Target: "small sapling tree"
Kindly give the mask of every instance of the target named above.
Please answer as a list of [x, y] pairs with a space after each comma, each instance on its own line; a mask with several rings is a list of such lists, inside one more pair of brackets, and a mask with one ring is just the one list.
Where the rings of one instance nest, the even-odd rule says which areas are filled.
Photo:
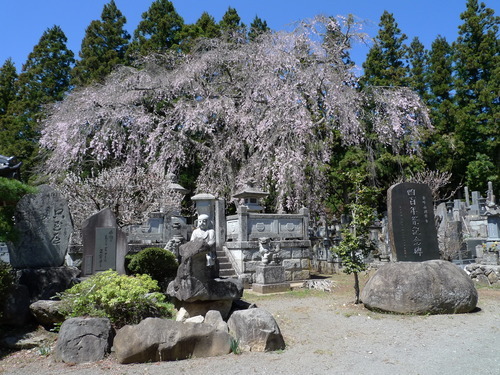
[[342, 230], [342, 239], [338, 247], [333, 248], [333, 252], [341, 258], [343, 268], [343, 272], [354, 275], [355, 303], [360, 303], [359, 294], [360, 296], [359, 279], [358, 274], [366, 269], [366, 264], [363, 259], [374, 249], [374, 245], [370, 237], [369, 227], [375, 219], [374, 208], [376, 204], [376, 197], [377, 189], [363, 185], [363, 177], [357, 173], [346, 172], [344, 176], [354, 182], [354, 189], [351, 202], [347, 206], [351, 220]]

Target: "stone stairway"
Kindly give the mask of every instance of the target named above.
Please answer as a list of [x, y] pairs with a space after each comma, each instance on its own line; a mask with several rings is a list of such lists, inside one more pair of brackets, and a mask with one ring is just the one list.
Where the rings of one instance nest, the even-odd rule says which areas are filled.
[[219, 262], [219, 274], [221, 278], [237, 278], [237, 275], [230, 261], [224, 251], [225, 250], [217, 250], [217, 258]]

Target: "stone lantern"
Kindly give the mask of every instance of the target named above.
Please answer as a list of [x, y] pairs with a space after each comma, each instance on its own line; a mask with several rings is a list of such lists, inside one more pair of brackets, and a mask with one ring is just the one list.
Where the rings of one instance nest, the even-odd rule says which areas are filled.
[[167, 187], [167, 189], [183, 195], [187, 195], [190, 191], [179, 184], [178, 183], [177, 177], [173, 174], [169, 174], [167, 178], [171, 181], [170, 182]]
[[243, 199], [245, 204], [242, 204], [248, 208], [247, 212], [261, 212], [265, 209], [260, 205], [260, 200], [268, 196], [270, 193], [262, 191], [255, 187], [255, 180], [251, 180], [247, 182], [247, 185], [243, 189], [243, 190], [233, 195], [233, 198], [239, 199]]

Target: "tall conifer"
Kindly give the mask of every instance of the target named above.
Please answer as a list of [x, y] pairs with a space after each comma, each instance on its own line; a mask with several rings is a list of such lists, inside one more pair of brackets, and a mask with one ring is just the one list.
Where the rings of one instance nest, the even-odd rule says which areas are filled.
[[81, 49], [79, 55], [81, 60], [77, 61], [76, 65], [73, 71], [73, 83], [79, 85], [84, 85], [93, 81], [102, 81], [117, 65], [125, 63], [125, 55], [130, 37], [130, 35], [124, 28], [126, 19], [117, 7], [114, 0], [111, 0], [108, 4], [104, 5], [100, 20], [93, 20], [87, 28], [85, 36], [82, 42]]
[[[451, 172], [456, 171], [455, 165], [461, 158], [460, 153], [463, 148], [458, 141], [455, 134], [454, 105], [454, 99], [452, 93], [454, 92], [453, 79], [453, 69], [452, 50], [450, 45], [444, 37], [438, 36], [433, 42], [430, 50], [428, 54], [428, 64], [426, 72], [425, 79], [429, 87], [427, 101], [434, 130], [430, 136], [424, 149], [424, 153], [427, 164], [431, 169]], [[460, 182], [461, 176], [456, 175], [453, 182], [456, 187]]]
[[7, 114], [1, 118], [0, 131], [2, 135], [0, 143], [0, 153], [17, 156], [25, 164], [24, 178], [29, 177], [38, 149], [38, 140], [40, 136], [38, 125], [40, 120], [43, 116], [43, 109], [46, 104], [62, 100], [70, 88], [70, 74], [74, 60], [74, 53], [66, 47], [67, 39], [60, 26], [54, 26], [44, 32], [39, 42], [34, 48], [23, 67], [18, 79], [18, 93], [16, 99], [10, 103]]
[[406, 55], [406, 48], [403, 42], [408, 38], [399, 28], [392, 13], [385, 11], [381, 17], [379, 24], [380, 28], [374, 42], [374, 46], [369, 51], [365, 63], [363, 63], [364, 75], [361, 80], [362, 85], [383, 86], [407, 86], [407, 69], [404, 64], [404, 59]]
[[250, 29], [248, 35], [248, 36], [251, 41], [255, 40], [258, 36], [270, 30], [268, 26], [266, 21], [257, 16], [256, 15], [254, 19], [250, 25]]
[[425, 79], [426, 66], [427, 62], [427, 52], [424, 46], [416, 36], [412, 41], [408, 49], [408, 56], [409, 72], [408, 83], [411, 88], [418, 93], [423, 100], [425, 100], [427, 96], [427, 87]]
[[142, 14], [142, 19], [134, 32], [133, 39], [129, 49], [130, 53], [138, 53], [142, 55], [146, 55], [151, 52], [159, 52], [174, 48], [178, 48], [181, 41], [181, 34], [184, 24], [184, 20], [177, 12], [172, 2], [165, 0], [155, 0], [147, 11]]
[[8, 58], [5, 62], [1, 68], [0, 66], [0, 117], [6, 114], [10, 103], [13, 102], [16, 97], [17, 88], [16, 83], [18, 77], [15, 66], [11, 58]]
[[226, 39], [231, 40], [235, 42], [242, 42], [246, 40], [246, 28], [245, 24], [241, 22], [241, 19], [236, 9], [231, 7], [230, 6], [223, 16], [219, 24], [221, 30]]
[[463, 22], [459, 27], [459, 36], [453, 45], [456, 76], [455, 84], [457, 109], [456, 124], [456, 134], [464, 148], [460, 165], [457, 165], [457, 172], [467, 171], [467, 182], [471, 188], [480, 188], [486, 186], [486, 178], [500, 182], [500, 84], [500, 43], [498, 37], [500, 17], [494, 15], [494, 11], [476, 0], [467, 0], [466, 9], [460, 16]]

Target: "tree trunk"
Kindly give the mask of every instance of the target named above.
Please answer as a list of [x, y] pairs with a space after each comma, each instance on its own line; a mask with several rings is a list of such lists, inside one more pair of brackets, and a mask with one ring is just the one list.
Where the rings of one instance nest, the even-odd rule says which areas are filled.
[[355, 304], [359, 304], [360, 302], [360, 298], [359, 300], [360, 293], [359, 282], [358, 273], [356, 272], [354, 272], [354, 283], [355, 295], [356, 299], [355, 300]]

